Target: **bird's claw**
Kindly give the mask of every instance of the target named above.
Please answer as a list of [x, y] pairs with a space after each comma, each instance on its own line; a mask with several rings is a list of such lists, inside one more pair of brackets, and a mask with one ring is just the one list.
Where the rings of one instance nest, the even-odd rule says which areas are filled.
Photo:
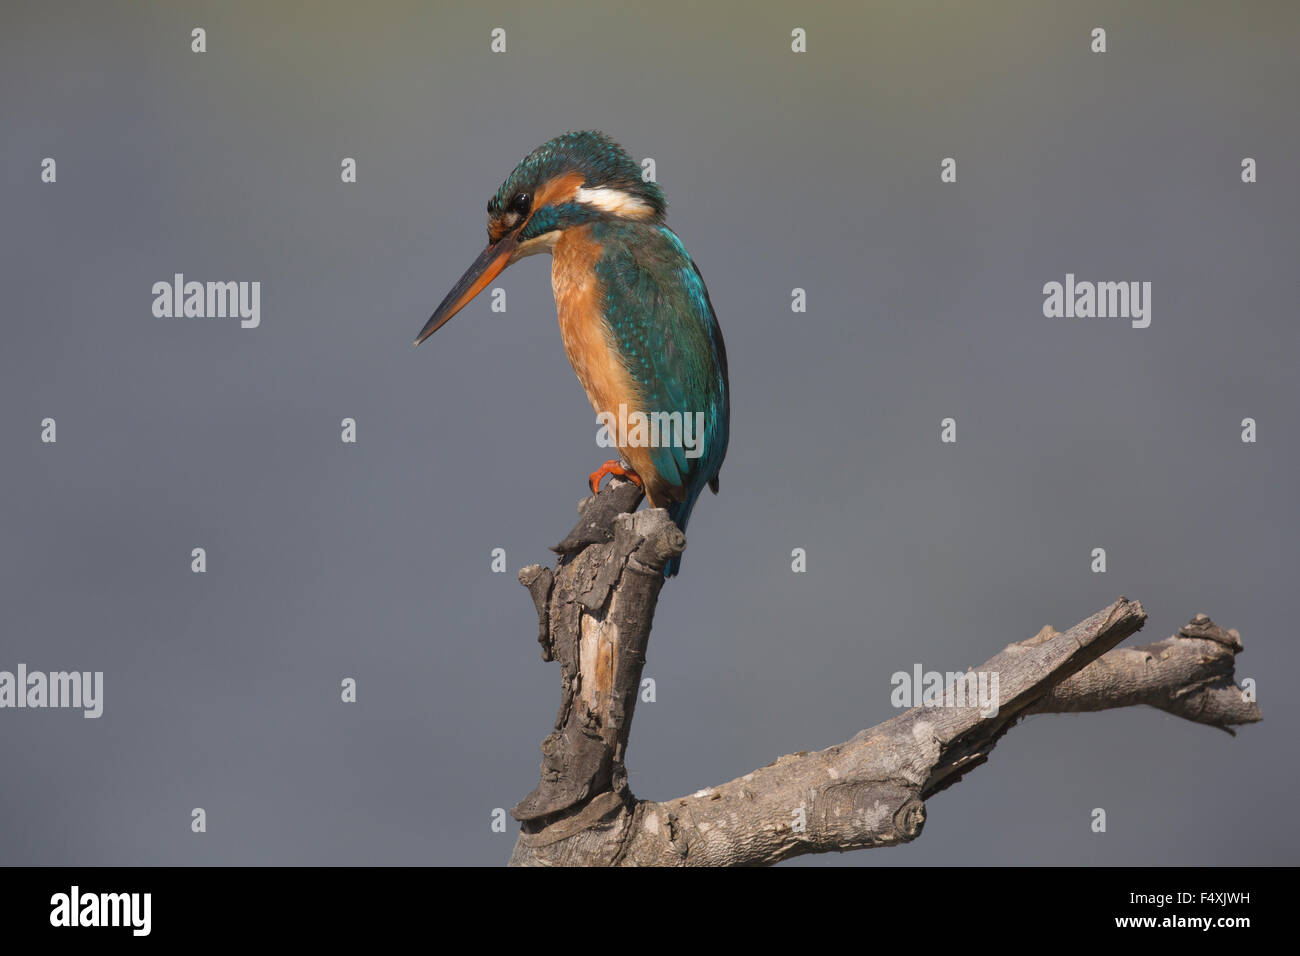
[[644, 491], [644, 482], [636, 472], [623, 466], [622, 462], [618, 460], [609, 460], [589, 476], [589, 485], [594, 496], [598, 494], [601, 480], [608, 475], [626, 478], [634, 483]]

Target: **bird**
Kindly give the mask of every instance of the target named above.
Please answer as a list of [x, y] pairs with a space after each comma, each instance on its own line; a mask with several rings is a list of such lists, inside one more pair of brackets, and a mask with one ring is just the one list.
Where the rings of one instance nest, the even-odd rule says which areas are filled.
[[[507, 266], [529, 255], [552, 254], [552, 285], [564, 351], [601, 423], [633, 424], [613, 429], [609, 437], [620, 453], [588, 476], [593, 496], [606, 475], [626, 477], [641, 487], [651, 508], [666, 508], [672, 521], [684, 533], [698, 499], [706, 486], [716, 495], [730, 430], [730, 392], [725, 344], [704, 279], [680, 238], [665, 223], [667, 200], [658, 182], [644, 178], [639, 164], [607, 133], [592, 130], [566, 133], [541, 144], [524, 157], [487, 202], [488, 244], [455, 284], [421, 330], [414, 343], [420, 345], [484, 290]], [[666, 563], [664, 577], [675, 577], [682, 563], [680, 554]], [[648, 420], [664, 428], [636, 428]]]

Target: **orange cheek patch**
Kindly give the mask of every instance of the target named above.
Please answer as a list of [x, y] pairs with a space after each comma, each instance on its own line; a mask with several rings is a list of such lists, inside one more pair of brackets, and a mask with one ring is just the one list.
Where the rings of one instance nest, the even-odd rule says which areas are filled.
[[533, 198], [532, 209], [536, 210], [548, 205], [565, 202], [573, 198], [584, 183], [586, 177], [583, 173], [574, 171], [555, 178], [542, 185]]

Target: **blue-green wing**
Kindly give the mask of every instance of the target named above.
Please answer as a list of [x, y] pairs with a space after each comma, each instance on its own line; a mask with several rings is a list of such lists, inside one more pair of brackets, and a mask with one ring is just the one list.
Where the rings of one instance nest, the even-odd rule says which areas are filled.
[[706, 483], [714, 485], [727, 449], [729, 422], [728, 376], [725, 348], [704, 280], [677, 236], [664, 226], [635, 223], [601, 225], [596, 237], [607, 251], [596, 267], [604, 295], [605, 317], [627, 368], [644, 393], [648, 412], [704, 413], [704, 427], [699, 457], [691, 457], [680, 444], [652, 449], [652, 461], [662, 477], [681, 491], [682, 501], [670, 509], [683, 530], [691, 508]]

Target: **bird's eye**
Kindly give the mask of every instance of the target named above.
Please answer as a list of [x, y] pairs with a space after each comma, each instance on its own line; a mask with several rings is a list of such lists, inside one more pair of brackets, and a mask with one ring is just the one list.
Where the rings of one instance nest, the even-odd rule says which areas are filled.
[[527, 214], [531, 207], [532, 197], [526, 193], [520, 193], [511, 200], [509, 207], [510, 211], [517, 213], [521, 215]]

